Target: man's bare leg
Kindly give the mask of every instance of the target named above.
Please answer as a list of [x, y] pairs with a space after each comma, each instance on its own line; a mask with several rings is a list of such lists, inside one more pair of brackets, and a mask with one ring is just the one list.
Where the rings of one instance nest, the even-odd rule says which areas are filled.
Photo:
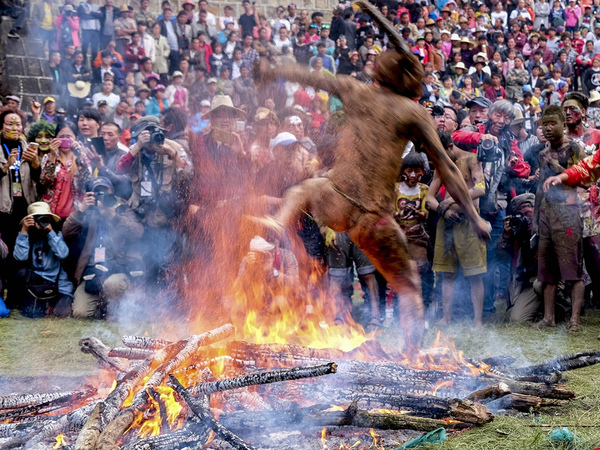
[[364, 213], [353, 228], [349, 230], [349, 234], [354, 243], [358, 245], [389, 283], [398, 296], [401, 315], [400, 319], [406, 347], [409, 352], [416, 352], [421, 345], [422, 336], [424, 325], [424, 309], [421, 294], [420, 278], [418, 272], [416, 263], [410, 258], [407, 241], [399, 226], [391, 215], [379, 216], [374, 214]]
[[442, 325], [449, 325], [451, 322], [452, 315], [453, 299], [455, 290], [456, 274], [448, 272], [444, 272], [442, 282], [442, 298], [443, 316], [442, 320], [437, 324]]
[[533, 325], [534, 327], [551, 326], [553, 327], [556, 326], [555, 319], [555, 304], [557, 285], [553, 284], [545, 284], [543, 291], [544, 299], [544, 317], [541, 322]]
[[585, 285], [583, 281], [578, 281], [573, 285], [571, 294], [572, 306], [572, 314], [570, 322], [573, 325], [579, 325], [581, 321], [581, 311], [583, 306], [584, 300]]
[[474, 312], [474, 324], [476, 328], [482, 327], [482, 321], [484, 298], [484, 292], [483, 277], [480, 275], [476, 275], [468, 277], [470, 284], [471, 296]]

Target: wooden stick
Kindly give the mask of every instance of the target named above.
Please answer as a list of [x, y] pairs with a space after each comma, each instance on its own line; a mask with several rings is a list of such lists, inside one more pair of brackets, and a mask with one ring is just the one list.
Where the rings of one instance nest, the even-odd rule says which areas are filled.
[[132, 336], [124, 335], [122, 339], [123, 344], [127, 347], [148, 350], [157, 350], [165, 347], [172, 344], [172, 342], [166, 340], [154, 339], [147, 337], [136, 336]]
[[554, 371], [560, 371], [562, 372], [592, 365], [600, 362], [600, 351], [586, 351], [557, 357], [539, 364], [519, 369], [515, 369], [515, 373], [523, 376], [530, 375], [547, 374]]
[[482, 402], [482, 400], [487, 400], [489, 401], [512, 393], [508, 385], [500, 381], [500, 383], [481, 389], [470, 394], [464, 399], [476, 402]]
[[493, 401], [488, 404], [488, 407], [496, 409], [513, 409], [519, 411], [528, 412], [531, 410], [538, 411], [541, 405], [541, 398], [534, 396], [512, 393]]
[[54, 402], [60, 403], [66, 400], [73, 398], [74, 400], [81, 397], [90, 392], [90, 388], [85, 390], [60, 392], [52, 393], [20, 394], [14, 394], [0, 397], [0, 409], [12, 409], [25, 407], [35, 405], [45, 405]]
[[96, 450], [117, 450], [120, 448], [115, 444], [131, 425], [135, 417], [133, 409], [128, 408], [123, 411], [113, 420], [106, 426], [98, 438], [94, 448]]
[[126, 364], [119, 360], [109, 356], [110, 349], [98, 339], [94, 337], [87, 337], [89, 338], [84, 338], [79, 341], [79, 345], [82, 352], [88, 354], [92, 354], [102, 366], [110, 370], [114, 370], [120, 372], [126, 372], [129, 370]]
[[576, 396], [575, 392], [568, 390], [565, 386], [559, 385], [554, 386], [540, 383], [523, 382], [511, 380], [503, 380], [509, 387], [512, 393], [515, 393], [553, 399], [570, 399]]
[[148, 450], [177, 449], [190, 447], [199, 449], [203, 447], [209, 437], [210, 429], [193, 416], [182, 429], [168, 434], [150, 437], [139, 440], [129, 444], [122, 448], [122, 450]]
[[74, 450], [86, 450], [93, 449], [94, 444], [99, 436], [101, 431], [100, 426], [100, 419], [101, 413], [104, 407], [104, 402], [99, 402], [95, 407], [80, 432], [75, 443]]
[[188, 405], [194, 414], [199, 418], [201, 422], [210, 427], [213, 431], [237, 450], [251, 450], [255, 449], [215, 420], [211, 413], [203, 408], [194, 398], [179, 382], [173, 375], [169, 375], [170, 384]]

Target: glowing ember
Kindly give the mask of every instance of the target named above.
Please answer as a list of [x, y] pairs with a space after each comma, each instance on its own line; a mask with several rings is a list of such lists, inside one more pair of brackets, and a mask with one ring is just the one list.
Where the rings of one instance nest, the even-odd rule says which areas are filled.
[[373, 428], [370, 428], [369, 432], [373, 440], [371, 444], [368, 448], [380, 449], [384, 449], [382, 442], [381, 436], [375, 432]]
[[52, 448], [54, 449], [58, 449], [68, 444], [68, 443], [65, 439], [64, 435], [62, 433], [56, 436], [56, 442], [53, 446]]
[[332, 405], [331, 407], [325, 410], [327, 412], [340, 411], [344, 411], [347, 409], [341, 406], [336, 405]]
[[409, 411], [403, 410], [399, 410], [379, 409], [372, 409], [368, 411], [370, 412], [368, 413], [377, 414], [400, 415], [404, 415], [409, 413]]
[[321, 442], [323, 450], [328, 449], [328, 447], [326, 441], [327, 429], [325, 426], [321, 431]]

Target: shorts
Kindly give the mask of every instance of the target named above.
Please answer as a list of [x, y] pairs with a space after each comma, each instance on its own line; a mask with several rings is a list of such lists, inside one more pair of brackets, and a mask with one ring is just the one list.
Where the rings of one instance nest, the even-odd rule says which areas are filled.
[[365, 275], [373, 273], [376, 271], [374, 266], [363, 252], [359, 249], [357, 245], [353, 243], [347, 233], [336, 233], [336, 238], [335, 242], [331, 244], [328, 250], [329, 274], [333, 276], [346, 276], [350, 271], [354, 262], [358, 275]]
[[543, 283], [556, 284], [560, 281], [578, 281], [583, 280], [583, 225], [578, 205], [560, 204], [553, 204], [544, 201], [540, 209], [539, 226], [538, 269], [538, 280]]
[[454, 224], [452, 230], [454, 240], [454, 244], [447, 249], [445, 243], [446, 238], [445, 233], [445, 219], [441, 218], [437, 224], [433, 264], [432, 270], [435, 272], [457, 273], [459, 266], [462, 270], [463, 274], [467, 277], [482, 274], [487, 272], [487, 261], [486, 244], [478, 238], [469, 221], [467, 220]]

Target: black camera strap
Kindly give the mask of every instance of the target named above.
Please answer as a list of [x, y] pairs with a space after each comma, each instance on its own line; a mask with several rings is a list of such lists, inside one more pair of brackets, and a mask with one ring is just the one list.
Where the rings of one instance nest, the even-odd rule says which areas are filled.
[[159, 180], [157, 180], [152, 167], [152, 159], [145, 154], [143, 154], [141, 160], [143, 169], [145, 169], [148, 175], [149, 180], [152, 184], [152, 188], [157, 196], [163, 183], [163, 171], [162, 164], [157, 164], [157, 167], [160, 166], [158, 176]]

